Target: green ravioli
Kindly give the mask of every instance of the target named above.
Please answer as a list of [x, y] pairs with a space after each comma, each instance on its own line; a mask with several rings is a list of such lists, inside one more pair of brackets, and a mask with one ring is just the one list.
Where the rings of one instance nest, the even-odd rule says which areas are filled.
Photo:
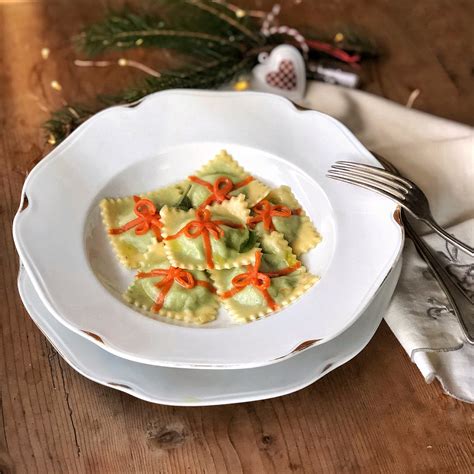
[[[243, 194], [249, 206], [253, 205], [265, 197], [269, 193], [269, 188], [259, 181], [255, 179], [248, 181], [251, 177], [249, 173], [242, 168], [224, 149], [216, 157], [201, 168], [194, 176], [204, 181], [213, 187], [220, 179], [222, 183], [222, 194], [218, 193], [215, 195], [219, 198], [225, 195], [226, 177], [230, 182], [227, 181], [228, 191], [226, 199]], [[212, 193], [205, 185], [194, 182], [188, 178], [187, 183], [189, 187], [187, 195], [191, 203], [192, 207], [196, 208], [204, 204]], [[234, 186], [245, 183], [237, 188]], [[216, 200], [212, 202], [219, 202], [219, 199]]]
[[[257, 246], [255, 237], [246, 226], [249, 211], [242, 195], [219, 204], [214, 204], [207, 209], [183, 211], [178, 209], [164, 208], [162, 214], [165, 249], [169, 260], [175, 266], [183, 268], [204, 270], [212, 267], [210, 263], [217, 269], [222, 268], [228, 268], [251, 262], [254, 258], [254, 251]], [[199, 220], [204, 214], [210, 221], [209, 234], [210, 254], [206, 249], [206, 230], [198, 232]], [[193, 238], [186, 235], [184, 231], [191, 226], [197, 237]]]
[[[144, 258], [142, 267], [136, 278], [125, 293], [124, 298], [131, 304], [151, 316], [155, 314], [179, 320], [200, 324], [208, 322], [215, 319], [219, 303], [208, 275], [203, 271], [178, 269], [171, 266], [165, 254], [163, 244], [158, 243], [152, 246]], [[156, 308], [156, 303], [163, 292], [167, 293], [160, 306]], [[161, 275], [156, 274], [161, 271]]]
[[[256, 284], [252, 284], [251, 273], [255, 271], [255, 265], [246, 265], [231, 269], [213, 270], [210, 273], [222, 302], [236, 320], [240, 322], [249, 322], [286, 306], [312, 286], [319, 278], [307, 272], [293, 253], [281, 234], [274, 232], [262, 235], [261, 246], [261, 260], [259, 266]], [[261, 281], [268, 279], [269, 286], [264, 289], [258, 287]], [[236, 291], [238, 278], [242, 280], [245, 284]], [[279, 275], [270, 275], [273, 273], [279, 273]]]
[[266, 198], [251, 209], [251, 215], [249, 221], [249, 227], [255, 230], [259, 236], [275, 231], [281, 233], [292, 249], [294, 253], [298, 256], [306, 252], [317, 245], [321, 241], [321, 237], [306, 214], [303, 210], [288, 186], [281, 186], [269, 192]]
[[[136, 268], [139, 266], [144, 254], [148, 249], [157, 239], [156, 226], [150, 226], [149, 230], [142, 234], [138, 233], [140, 226], [139, 222], [128, 230], [123, 230], [126, 225], [141, 217], [135, 212], [137, 203], [133, 196], [103, 199], [100, 204], [102, 218], [111, 243], [120, 262], [125, 266], [129, 268]], [[152, 205], [158, 213], [156, 217], [160, 220], [159, 213], [163, 206], [174, 206], [179, 203], [183, 196], [183, 192], [181, 188], [177, 186], [171, 186], [137, 196], [139, 198], [150, 202], [151, 206], [143, 205], [141, 209], [141, 214], [148, 214], [150, 211]], [[119, 233], [115, 234], [111, 234], [114, 230]]]

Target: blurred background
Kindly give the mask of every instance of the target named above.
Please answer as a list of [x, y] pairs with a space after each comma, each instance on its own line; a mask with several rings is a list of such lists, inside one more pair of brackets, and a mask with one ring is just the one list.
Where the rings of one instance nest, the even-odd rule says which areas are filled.
[[[376, 46], [378, 57], [363, 62], [356, 72], [360, 77], [362, 89], [390, 99], [401, 104], [406, 104], [412, 93], [416, 91], [413, 108], [468, 124], [474, 124], [473, 50], [472, 20], [474, 16], [474, 2], [467, 0], [424, 0], [414, 2], [410, 0], [328, 0], [282, 0], [278, 24], [289, 25], [322, 38], [331, 38], [340, 31], [356, 32]], [[86, 56], [74, 48], [71, 38], [93, 22], [101, 21], [108, 12], [127, 9], [143, 12], [156, 12], [163, 8], [162, 2], [152, 0], [132, 1], [74, 0], [0, 0], [0, 116], [4, 124], [15, 127], [9, 133], [20, 133], [27, 143], [42, 147], [44, 134], [41, 126], [50, 116], [51, 112], [66, 104], [92, 103], [98, 94], [112, 94], [143, 78], [146, 74], [134, 68], [106, 67], [79, 67], [73, 63], [75, 59], [82, 59]], [[156, 70], [180, 67], [189, 60], [179, 53], [154, 49], [138, 48], [122, 52], [104, 52], [99, 59], [114, 60], [124, 56], [152, 67]], [[268, 0], [243, 0], [236, 3], [240, 8], [269, 12], [275, 3]]]

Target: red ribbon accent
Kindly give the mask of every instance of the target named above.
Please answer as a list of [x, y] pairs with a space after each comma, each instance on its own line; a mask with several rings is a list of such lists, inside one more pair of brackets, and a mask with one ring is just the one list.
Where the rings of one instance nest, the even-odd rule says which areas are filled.
[[153, 306], [152, 307], [152, 312], [158, 312], [163, 306], [166, 296], [175, 282], [186, 289], [191, 289], [198, 285], [207, 288], [210, 292], [215, 292], [215, 290], [209, 282], [202, 280], [196, 280], [190, 272], [176, 267], [171, 266], [167, 269], [154, 269], [148, 272], [141, 272], [137, 274], [137, 278], [150, 278], [162, 276], [163, 278], [158, 282], [154, 284], [156, 288], [161, 289]]
[[299, 208], [292, 211], [289, 207], [282, 205], [273, 205], [267, 200], [262, 200], [253, 207], [252, 210], [255, 214], [254, 216], [248, 218], [247, 223], [252, 229], [257, 223], [262, 222], [265, 230], [269, 232], [275, 230], [272, 218], [275, 217], [289, 217], [292, 215], [300, 215], [301, 211]]
[[232, 191], [248, 184], [255, 179], [251, 176], [249, 176], [243, 180], [235, 184], [227, 177], [222, 176], [216, 179], [214, 183], [212, 184], [196, 176], [189, 176], [188, 180], [205, 187], [209, 190], [211, 194], [206, 199], [198, 208], [201, 209], [214, 202], [220, 203], [231, 198], [228, 194]]
[[281, 276], [287, 275], [297, 270], [302, 265], [299, 261], [294, 265], [278, 271], [270, 272], [259, 272], [262, 255], [261, 251], [257, 251], [255, 255], [255, 261], [254, 265], [248, 265], [247, 269], [248, 271], [235, 276], [232, 281], [233, 288], [220, 294], [221, 298], [230, 298], [242, 290], [250, 284], [260, 291], [265, 299], [267, 304], [272, 311], [278, 310], [279, 306], [274, 300], [269, 293], [268, 290], [271, 284], [271, 278]]
[[306, 44], [312, 49], [316, 50], [321, 51], [342, 61], [349, 64], [357, 65], [361, 58], [360, 55], [355, 54], [351, 55], [342, 49], [334, 46], [328, 43], [326, 43], [316, 40], [306, 40]]
[[176, 234], [166, 237], [166, 240], [174, 239], [184, 234], [188, 238], [194, 239], [202, 235], [204, 247], [205, 248], [207, 265], [209, 269], [214, 269], [214, 263], [212, 257], [212, 249], [210, 240], [210, 236], [217, 240], [224, 236], [224, 230], [219, 227], [221, 224], [229, 227], [241, 229], [244, 225], [234, 223], [234, 222], [222, 220], [211, 220], [211, 212], [207, 209], [196, 209], [196, 216], [197, 219], [189, 222], [179, 231]]
[[109, 229], [109, 235], [116, 235], [121, 234], [135, 227], [135, 235], [144, 235], [151, 229], [155, 234], [155, 236], [159, 242], [162, 240], [161, 231], [163, 225], [160, 220], [160, 215], [152, 201], [145, 198], [141, 198], [137, 196], [133, 196], [134, 202], [135, 200], [134, 212], [138, 217], [118, 228]]

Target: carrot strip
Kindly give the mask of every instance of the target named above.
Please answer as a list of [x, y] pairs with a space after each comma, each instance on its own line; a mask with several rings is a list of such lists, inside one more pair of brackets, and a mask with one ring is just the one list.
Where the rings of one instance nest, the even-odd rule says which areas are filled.
[[118, 228], [109, 229], [108, 232], [111, 235], [119, 235], [135, 227], [135, 235], [144, 235], [151, 229], [154, 233], [158, 241], [162, 241], [161, 230], [163, 225], [160, 220], [160, 215], [152, 201], [148, 199], [137, 197], [139, 196], [133, 196], [134, 202], [135, 200], [134, 212], [138, 217]]
[[183, 269], [171, 266], [167, 269], [154, 269], [148, 272], [140, 272], [137, 274], [137, 278], [148, 278], [162, 276], [163, 278], [159, 282], [155, 283], [155, 287], [159, 290], [158, 295], [152, 307], [152, 311], [157, 312], [161, 309], [165, 301], [166, 296], [175, 282], [186, 289], [191, 289], [198, 285], [206, 288], [210, 291], [214, 293], [215, 291], [214, 287], [209, 282], [202, 280], [196, 280], [191, 273]]
[[196, 176], [189, 176], [189, 180], [208, 189], [211, 193], [199, 207], [201, 210], [215, 201], [220, 203], [230, 198], [229, 193], [234, 190], [244, 186], [249, 183], [254, 179], [251, 175], [243, 180], [235, 184], [228, 177], [222, 176], [218, 177], [213, 184], [210, 183]]
[[206, 257], [206, 263], [209, 269], [214, 269], [214, 263], [212, 257], [212, 249], [210, 240], [210, 236], [217, 240], [224, 236], [224, 230], [219, 227], [219, 225], [223, 225], [234, 228], [243, 228], [243, 224], [234, 223], [230, 221], [220, 220], [213, 221], [211, 218], [211, 212], [207, 209], [198, 209], [196, 212], [197, 219], [189, 222], [181, 229], [176, 233], [167, 237], [166, 240], [172, 240], [182, 235], [194, 239], [200, 236], [202, 236]]
[[161, 290], [158, 294], [157, 299], [156, 299], [154, 304], [152, 307], [152, 311], [155, 312], [159, 312], [159, 311], [163, 306], [167, 293], [170, 291], [172, 284], [164, 287]]
[[202, 234], [203, 240], [206, 256], [206, 261], [207, 265], [210, 269], [214, 269], [214, 263], [212, 257], [212, 249], [210, 240], [209, 231], [206, 229]]
[[[261, 292], [269, 308], [274, 311], [280, 307], [271, 296], [268, 291], [271, 284], [271, 275], [277, 273], [284, 272], [284, 270], [277, 272], [260, 272], [259, 269], [262, 256], [261, 251], [257, 251], [255, 255], [255, 264], [247, 266], [247, 272], [235, 276], [232, 281], [233, 288], [221, 293], [220, 296], [225, 299], [232, 297], [245, 288], [250, 285], [254, 287]], [[295, 270], [292, 270], [287, 272], [290, 273]]]
[[234, 184], [234, 189], [237, 189], [245, 186], [254, 180], [255, 179], [251, 176], [249, 176], [243, 180], [239, 182]]
[[247, 223], [250, 227], [254, 227], [257, 223], [262, 222], [264, 229], [268, 232], [275, 230], [272, 217], [289, 217], [293, 214], [289, 207], [282, 205], [275, 205], [271, 204], [268, 200], [264, 199], [255, 205], [251, 210], [256, 214], [253, 216], [248, 218]]
[[209, 282], [202, 280], [197, 280], [196, 282], [196, 286], [201, 286], [205, 288], [209, 291], [213, 293], [216, 293], [216, 290], [213, 285]]
[[140, 224], [142, 222], [142, 218], [138, 217], [118, 228], [109, 229], [109, 234], [112, 235], [117, 235], [125, 232]]
[[266, 274], [270, 277], [274, 277], [285, 276], [295, 271], [301, 267], [301, 262], [298, 261], [297, 263], [292, 266], [273, 272], [266, 272]]
[[261, 292], [266, 301], [267, 305], [269, 306], [272, 311], [274, 311], [279, 308], [278, 304], [274, 301], [270, 294], [269, 294], [267, 289], [262, 289]]
[[188, 179], [193, 182], [202, 186], [206, 187], [211, 193], [213, 192], [213, 188], [212, 184], [196, 176], [189, 176]]

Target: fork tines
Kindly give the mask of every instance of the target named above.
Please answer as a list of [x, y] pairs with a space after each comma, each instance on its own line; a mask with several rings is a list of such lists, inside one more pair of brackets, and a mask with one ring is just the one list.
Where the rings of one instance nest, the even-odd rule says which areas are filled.
[[397, 201], [405, 201], [407, 195], [414, 186], [410, 181], [406, 179], [374, 166], [364, 164], [345, 161], [337, 161], [328, 172], [327, 176], [333, 179], [356, 185], [371, 190], [378, 192]]

